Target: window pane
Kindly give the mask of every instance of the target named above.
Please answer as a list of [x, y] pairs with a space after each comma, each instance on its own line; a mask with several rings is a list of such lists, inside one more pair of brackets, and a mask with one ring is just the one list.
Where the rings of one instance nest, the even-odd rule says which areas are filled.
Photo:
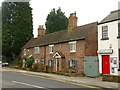
[[40, 48], [38, 47], [34, 47], [34, 53], [37, 54], [40, 52]]
[[53, 52], [53, 47], [51, 47], [51, 52]]
[[53, 51], [53, 46], [49, 46], [49, 52], [52, 53]]
[[73, 44], [70, 44], [70, 51], [74, 51], [75, 49], [75, 45], [76, 47], [75, 43], [71, 43]]
[[41, 61], [39, 59], [35, 59], [35, 63], [39, 63]]
[[72, 60], [70, 60], [70, 65], [72, 68]]
[[48, 66], [51, 66], [51, 60], [48, 61]]
[[102, 29], [102, 38], [108, 38], [108, 26], [103, 26]]
[[26, 55], [26, 49], [24, 49], [24, 55]]
[[120, 37], [120, 23], [118, 23], [118, 37]]
[[49, 60], [48, 62], [48, 66], [53, 66], [54, 64], [53, 60]]

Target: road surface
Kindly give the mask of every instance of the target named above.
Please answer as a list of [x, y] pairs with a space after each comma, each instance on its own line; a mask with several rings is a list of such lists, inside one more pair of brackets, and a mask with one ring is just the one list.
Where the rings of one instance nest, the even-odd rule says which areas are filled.
[[[67, 83], [69, 82], [63, 82], [55, 80], [49, 79], [44, 77], [31, 75], [20, 73], [13, 72], [3, 71], [2, 74], [2, 87], [3, 89], [1, 90], [20, 90], [18, 89], [23, 90], [60, 90], [58, 89], [63, 90], [98, 90], [98, 88], [90, 88], [86, 86], [82, 86], [77, 84]], [[4, 89], [5, 88], [7, 89]], [[20, 89], [21, 88], [23, 89]]]

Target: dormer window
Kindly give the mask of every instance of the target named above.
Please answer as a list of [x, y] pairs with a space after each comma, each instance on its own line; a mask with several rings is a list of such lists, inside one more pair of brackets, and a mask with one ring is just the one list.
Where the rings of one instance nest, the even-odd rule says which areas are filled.
[[40, 50], [40, 48], [38, 47], [34, 47], [34, 54], [39, 54]]
[[70, 48], [70, 52], [76, 52], [76, 41], [71, 41], [73, 42], [69, 42]]
[[55, 45], [49, 45], [49, 52], [50, 54], [53, 53], [53, 46]]
[[102, 26], [102, 40], [106, 40], [109, 39], [108, 36], [108, 26]]

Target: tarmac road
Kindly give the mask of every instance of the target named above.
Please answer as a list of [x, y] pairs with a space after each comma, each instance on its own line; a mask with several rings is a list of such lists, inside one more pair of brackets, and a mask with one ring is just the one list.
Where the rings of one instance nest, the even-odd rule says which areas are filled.
[[27, 74], [13, 72], [9, 72], [3, 71], [2, 74], [2, 87], [3, 89], [1, 90], [20, 90], [18, 89], [23, 90], [60, 90], [58, 89], [63, 90], [98, 90], [98, 88], [90, 88], [83, 86], [78, 85], [70, 83], [58, 81], [50, 79], [44, 78], [40, 76], [29, 75]]

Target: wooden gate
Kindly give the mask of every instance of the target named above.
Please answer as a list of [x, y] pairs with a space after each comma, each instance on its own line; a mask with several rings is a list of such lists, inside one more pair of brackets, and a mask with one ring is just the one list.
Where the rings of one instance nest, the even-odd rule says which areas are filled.
[[98, 57], [96, 56], [85, 56], [84, 59], [84, 72], [85, 76], [96, 77], [100, 76], [99, 75], [99, 68], [98, 64], [99, 66]]

